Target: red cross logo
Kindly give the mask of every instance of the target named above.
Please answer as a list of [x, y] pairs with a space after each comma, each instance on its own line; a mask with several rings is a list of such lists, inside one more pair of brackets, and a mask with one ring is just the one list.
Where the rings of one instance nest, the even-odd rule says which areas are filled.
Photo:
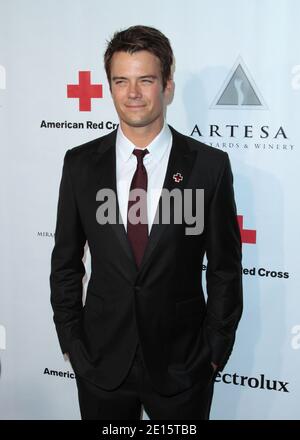
[[91, 84], [91, 71], [79, 71], [79, 85], [67, 85], [67, 98], [79, 98], [79, 111], [91, 111], [91, 98], [103, 98], [103, 89], [101, 84]]
[[176, 183], [178, 183], [182, 181], [183, 180], [183, 176], [179, 173], [177, 171], [177, 173], [173, 175], [173, 178]]
[[255, 244], [256, 242], [256, 230], [244, 229], [243, 228], [243, 217], [242, 215], [238, 215], [237, 218], [240, 230], [241, 235], [242, 243]]

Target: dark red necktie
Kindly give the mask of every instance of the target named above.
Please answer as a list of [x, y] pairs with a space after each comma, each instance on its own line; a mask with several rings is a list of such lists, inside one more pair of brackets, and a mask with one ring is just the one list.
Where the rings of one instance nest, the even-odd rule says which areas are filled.
[[[139, 205], [143, 211], [144, 216], [147, 220], [147, 201], [146, 197], [139, 198], [128, 201], [127, 219], [127, 233], [129, 241], [131, 245], [137, 266], [139, 267], [141, 263], [148, 240], [148, 222], [145, 223], [140, 221], [136, 224], [130, 222], [129, 210], [135, 203], [139, 202]], [[147, 191], [147, 172], [143, 162], [144, 156], [150, 152], [146, 149], [135, 149], [133, 152], [137, 159], [137, 166], [131, 182], [130, 191], [135, 190], [143, 190], [145, 196]], [[140, 210], [137, 212], [142, 218]]]

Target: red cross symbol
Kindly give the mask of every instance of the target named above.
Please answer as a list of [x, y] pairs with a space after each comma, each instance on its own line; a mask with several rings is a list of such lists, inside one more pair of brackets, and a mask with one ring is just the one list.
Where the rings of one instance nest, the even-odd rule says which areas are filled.
[[256, 242], [256, 230], [243, 229], [243, 217], [242, 215], [238, 215], [237, 218], [240, 230], [241, 235], [242, 243], [255, 244]]
[[100, 84], [91, 84], [91, 71], [79, 71], [79, 85], [67, 85], [67, 98], [79, 98], [79, 111], [91, 111], [91, 98], [102, 98], [103, 94], [102, 85]]
[[178, 183], [183, 180], [183, 176], [179, 173], [177, 171], [177, 173], [173, 175], [173, 179], [174, 179], [176, 183]]

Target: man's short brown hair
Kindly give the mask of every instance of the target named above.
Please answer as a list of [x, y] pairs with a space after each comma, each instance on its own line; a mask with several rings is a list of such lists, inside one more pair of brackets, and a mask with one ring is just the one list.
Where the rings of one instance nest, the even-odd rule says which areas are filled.
[[104, 57], [104, 61], [106, 73], [110, 85], [111, 83], [111, 61], [114, 53], [123, 51], [131, 54], [140, 51], [145, 50], [153, 54], [160, 60], [162, 79], [163, 89], [165, 89], [167, 82], [171, 77], [171, 70], [173, 62], [173, 52], [168, 38], [160, 31], [152, 27], [137, 25], [115, 33], [112, 39], [108, 42]]

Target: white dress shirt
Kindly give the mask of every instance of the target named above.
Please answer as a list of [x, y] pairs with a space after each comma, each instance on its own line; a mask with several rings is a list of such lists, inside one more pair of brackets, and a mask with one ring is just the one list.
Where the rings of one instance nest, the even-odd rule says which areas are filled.
[[[172, 144], [172, 134], [170, 129], [165, 122], [161, 131], [146, 148], [150, 152], [143, 158], [143, 163], [146, 169], [148, 178], [147, 195], [147, 203], [148, 231], [150, 232], [154, 219], [161, 191], [165, 177], [170, 153]], [[127, 217], [128, 201], [131, 182], [137, 166], [137, 160], [136, 156], [132, 154], [133, 150], [140, 147], [135, 146], [124, 134], [119, 124], [116, 140], [116, 164], [117, 194], [121, 217], [126, 231], [127, 231]]]

